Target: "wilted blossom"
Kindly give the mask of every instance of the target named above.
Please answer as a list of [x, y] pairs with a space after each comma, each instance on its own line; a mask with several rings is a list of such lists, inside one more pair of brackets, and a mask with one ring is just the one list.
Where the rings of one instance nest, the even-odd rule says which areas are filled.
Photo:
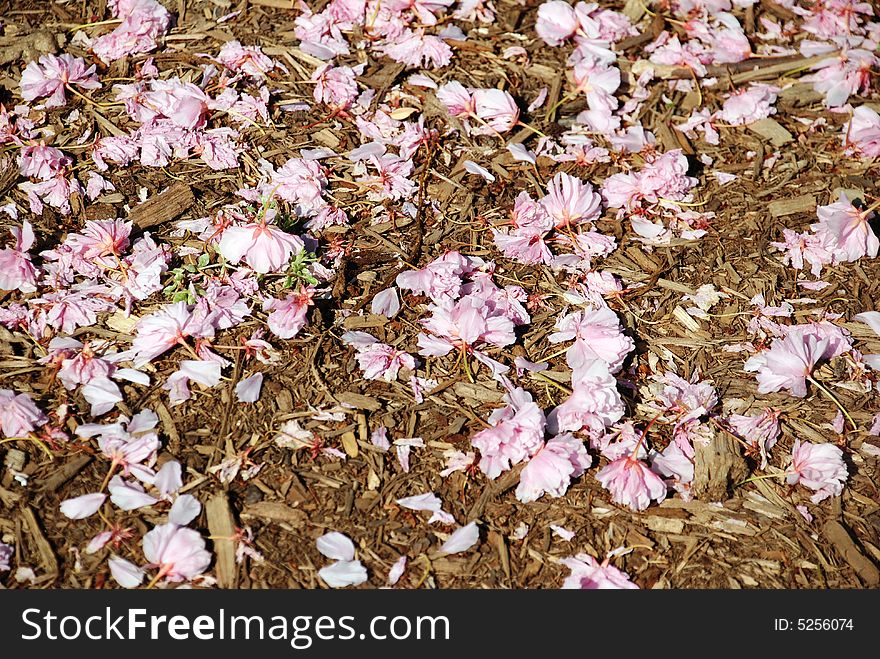
[[628, 576], [620, 570], [609, 564], [609, 558], [601, 563], [588, 554], [581, 553], [573, 557], [562, 559], [562, 563], [571, 570], [571, 574], [566, 578], [562, 585], [562, 589], [638, 589], [637, 585], [631, 582]]
[[10, 231], [15, 242], [13, 246], [0, 249], [0, 290], [8, 291], [17, 290], [23, 293], [31, 293], [36, 291], [36, 279], [38, 271], [31, 261], [31, 257], [28, 251], [34, 243], [34, 234], [31, 224], [25, 219], [21, 228], [11, 227]]
[[392, 382], [396, 380], [400, 368], [415, 369], [416, 361], [410, 354], [380, 342], [374, 337], [364, 332], [348, 331], [342, 335], [343, 342], [354, 347], [358, 353], [357, 358], [359, 366], [363, 370], [365, 378], [370, 380], [381, 379], [387, 382]]
[[760, 469], [766, 469], [768, 461], [768, 452], [775, 444], [781, 433], [779, 422], [780, 409], [768, 408], [758, 415], [746, 415], [732, 414], [725, 420], [735, 434], [754, 447], [758, 449], [761, 460]]
[[571, 479], [582, 475], [592, 464], [592, 459], [581, 440], [570, 434], [564, 434], [550, 439], [528, 462], [521, 473], [519, 485], [516, 490], [516, 496], [519, 501], [526, 503], [536, 500], [546, 493], [554, 497], [562, 497], [568, 489]]
[[4, 437], [10, 438], [15, 437], [22, 437], [34, 431], [36, 427], [45, 424], [48, 420], [45, 414], [40, 410], [27, 393], [16, 394], [13, 390], [0, 389], [0, 424]]
[[471, 438], [471, 444], [480, 451], [479, 467], [490, 479], [494, 479], [512, 466], [535, 455], [543, 447], [544, 439], [545, 417], [543, 412], [528, 392], [520, 388], [516, 388], [504, 395], [505, 406], [497, 409], [490, 415], [489, 422], [493, 427], [482, 430]]
[[43, 97], [48, 97], [44, 104], [46, 108], [60, 107], [66, 104], [66, 89], [72, 85], [88, 90], [99, 88], [101, 85], [95, 73], [95, 65], [87, 66], [83, 59], [66, 53], [59, 56], [48, 54], [40, 55], [39, 63], [31, 61], [24, 70], [20, 81], [22, 98], [28, 102]]
[[837, 496], [842, 492], [844, 484], [848, 477], [848, 473], [841, 449], [832, 443], [817, 444], [795, 440], [792, 452], [792, 460], [787, 477], [788, 484], [799, 484], [816, 491], [810, 501], [817, 503], [831, 496]]

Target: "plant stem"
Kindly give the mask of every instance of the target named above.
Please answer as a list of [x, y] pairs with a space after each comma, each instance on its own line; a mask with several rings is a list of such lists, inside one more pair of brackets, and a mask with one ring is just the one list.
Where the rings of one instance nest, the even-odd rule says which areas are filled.
[[857, 430], [857, 426], [848, 412], [836, 397], [824, 386], [811, 376], [807, 374], [806, 379], [814, 385], [828, 397], [838, 408], [849, 422], [853, 430]]

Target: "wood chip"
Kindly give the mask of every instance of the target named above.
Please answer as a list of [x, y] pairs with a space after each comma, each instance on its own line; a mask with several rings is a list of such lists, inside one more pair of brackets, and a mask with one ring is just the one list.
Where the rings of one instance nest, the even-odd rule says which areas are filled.
[[341, 434], [341, 441], [346, 454], [350, 457], [353, 458], [357, 457], [359, 452], [357, 440], [355, 434], [350, 431]]
[[742, 456], [739, 446], [734, 439], [725, 433], [717, 432], [709, 443], [695, 442], [695, 472], [692, 490], [695, 497], [710, 501], [723, 501], [729, 498], [734, 485], [745, 479], [749, 473], [748, 465]]
[[775, 120], [769, 117], [763, 119], [748, 125], [747, 128], [752, 132], [770, 141], [773, 146], [778, 147], [790, 142], [794, 139], [791, 133]]
[[776, 200], [769, 203], [768, 208], [771, 215], [775, 218], [801, 213], [813, 212], [816, 210], [817, 204], [815, 197], [809, 193], [795, 198], [783, 200]]
[[142, 230], [165, 223], [178, 217], [191, 207], [196, 201], [189, 185], [183, 182], [176, 182], [165, 190], [132, 209], [129, 215], [135, 226]]
[[308, 518], [307, 514], [303, 511], [279, 502], [259, 502], [245, 506], [241, 513], [241, 517], [254, 517], [274, 522], [280, 522], [289, 523], [297, 528], [304, 525]]
[[378, 411], [383, 407], [381, 402], [375, 398], [352, 392], [343, 392], [336, 395], [337, 400], [341, 403], [348, 405], [356, 409], [364, 409], [372, 411]]
[[844, 526], [834, 520], [830, 520], [822, 526], [822, 534], [835, 548], [868, 587], [875, 587], [880, 585], [880, 571], [868, 558], [863, 555]]
[[53, 472], [40, 484], [40, 488], [44, 491], [49, 492], [53, 492], [76, 475], [87, 465], [91, 462], [92, 456], [85, 454], [75, 456], [59, 468]]
[[216, 557], [216, 571], [219, 588], [237, 588], [237, 566], [235, 558], [236, 549], [234, 539], [236, 525], [231, 511], [226, 493], [219, 493], [209, 499], [206, 505], [206, 512], [209, 531], [213, 540]]
[[29, 507], [24, 507], [21, 511], [29, 531], [40, 555], [41, 560], [47, 576], [54, 576], [58, 574], [58, 562], [53, 549], [43, 533], [41, 526], [33, 509]]

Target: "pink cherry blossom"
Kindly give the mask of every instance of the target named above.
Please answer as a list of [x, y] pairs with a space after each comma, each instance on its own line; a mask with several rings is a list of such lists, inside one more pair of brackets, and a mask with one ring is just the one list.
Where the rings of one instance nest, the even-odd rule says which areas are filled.
[[631, 582], [628, 576], [620, 570], [609, 564], [608, 560], [599, 563], [596, 559], [587, 554], [582, 553], [573, 557], [562, 559], [562, 563], [571, 570], [571, 574], [566, 578], [562, 585], [562, 589], [638, 589], [637, 585]]
[[484, 124], [473, 131], [478, 134], [487, 134], [504, 133], [510, 130], [517, 124], [519, 117], [519, 110], [513, 98], [508, 92], [497, 89], [477, 89], [473, 91], [474, 107], [474, 114]]
[[480, 451], [481, 458], [479, 464], [480, 468], [490, 479], [494, 479], [512, 466], [535, 455], [543, 447], [544, 438], [545, 418], [543, 412], [527, 391], [518, 388], [506, 393], [503, 399], [506, 403], [504, 407], [496, 409], [489, 417], [489, 422], [493, 427], [482, 430], [471, 438], [471, 444]]
[[761, 394], [787, 389], [792, 396], [805, 397], [807, 393], [806, 378], [811, 376], [812, 370], [821, 359], [825, 358], [830, 342], [828, 338], [821, 338], [801, 330], [788, 332], [784, 337], [773, 340], [770, 349], [757, 354], [750, 358], [743, 367], [746, 372], [756, 372], [759, 385], [758, 390]]
[[18, 158], [20, 172], [24, 176], [37, 178], [44, 181], [51, 179], [62, 171], [72, 161], [58, 149], [41, 143], [36, 145], [24, 146], [21, 151]]
[[564, 434], [550, 439], [529, 461], [521, 473], [520, 482], [516, 490], [516, 496], [519, 501], [526, 503], [536, 500], [546, 493], [554, 497], [562, 497], [569, 487], [571, 478], [578, 477], [593, 463], [582, 441], [569, 434]]
[[396, 283], [400, 288], [411, 290], [418, 294], [423, 294], [438, 302], [444, 300], [451, 301], [459, 297], [463, 283], [462, 277], [470, 274], [482, 265], [482, 259], [464, 256], [457, 252], [453, 251], [447, 253], [433, 261], [424, 268], [416, 271], [406, 271], [397, 276]]
[[9, 229], [15, 242], [13, 247], [0, 249], [0, 290], [8, 291], [17, 290], [23, 293], [31, 293], [37, 290], [36, 284], [38, 271], [31, 261], [31, 257], [28, 251], [34, 243], [34, 234], [31, 224], [25, 219], [21, 228], [13, 227]]
[[170, 24], [171, 16], [162, 4], [156, 0], [111, 0], [109, 4], [115, 17], [122, 18], [122, 22], [111, 32], [95, 39], [92, 44], [92, 50], [102, 60], [108, 63], [132, 54], [148, 52], [156, 47], [156, 40], [166, 32]]
[[270, 72], [278, 66], [271, 58], [264, 54], [259, 46], [244, 46], [237, 40], [229, 40], [222, 46], [217, 56], [217, 60], [232, 71], [239, 72], [257, 79], [263, 79]]
[[792, 452], [792, 461], [787, 478], [788, 484], [800, 484], [816, 492], [811, 498], [812, 503], [817, 503], [831, 496], [838, 496], [842, 492], [848, 473], [841, 449], [832, 443], [817, 444], [795, 440]]
[[572, 395], [552, 411], [548, 417], [548, 428], [550, 432], [576, 432], [583, 431], [592, 437], [601, 435], [605, 429], [620, 420], [624, 415], [625, 407], [617, 389], [617, 383], [604, 361], [596, 359], [583, 363], [572, 376]]
[[850, 202], [845, 193], [841, 192], [838, 201], [826, 206], [818, 206], [817, 211], [819, 222], [811, 226], [813, 230], [829, 237], [834, 246], [834, 258], [839, 261], [854, 261], [864, 256], [876, 257], [880, 248], [880, 239], [876, 236], [869, 223], [874, 213], [861, 210]]
[[875, 158], [880, 156], [880, 115], [875, 111], [866, 105], [862, 105], [854, 109], [850, 122], [845, 125], [843, 132], [843, 141], [847, 154], [857, 154], [863, 158]]
[[761, 83], [752, 83], [748, 88], [734, 92], [724, 102], [721, 110], [717, 116], [725, 123], [735, 126], [749, 124], [765, 118], [775, 113], [774, 105], [780, 88]]
[[405, 351], [398, 350], [392, 346], [382, 343], [367, 333], [348, 331], [341, 337], [344, 342], [355, 347], [358, 353], [357, 360], [365, 378], [370, 380], [381, 379], [387, 382], [395, 381], [401, 368], [412, 370], [416, 368], [415, 359]]
[[614, 501], [638, 511], [646, 509], [652, 500], [661, 502], [665, 499], [668, 488], [661, 478], [657, 475], [643, 462], [630, 456], [625, 456], [611, 462], [596, 474], [596, 478], [611, 494]]
[[22, 98], [27, 101], [32, 101], [42, 97], [49, 97], [44, 104], [46, 108], [60, 107], [66, 104], [66, 90], [69, 85], [75, 85], [83, 89], [90, 90], [102, 87], [95, 73], [95, 65], [88, 67], [84, 59], [65, 53], [59, 56], [48, 54], [40, 55], [39, 63], [31, 61], [25, 68], [20, 81]]
[[521, 192], [517, 197], [511, 215], [512, 228], [505, 232], [493, 229], [494, 242], [504, 255], [525, 264], [550, 263], [553, 256], [545, 240], [545, 235], [555, 227], [543, 204], [536, 203], [527, 192]]
[[538, 10], [535, 29], [539, 37], [550, 46], [559, 46], [574, 35], [579, 25], [577, 17], [572, 6], [563, 0], [553, 0], [542, 4]]
[[381, 48], [382, 52], [392, 60], [414, 67], [422, 67], [431, 69], [443, 67], [449, 64], [453, 53], [451, 47], [440, 37], [426, 33], [423, 29], [412, 30], [406, 29], [391, 39], [389, 39]]
[[223, 234], [217, 249], [229, 263], [236, 264], [243, 260], [255, 271], [259, 273], [277, 272], [283, 270], [290, 261], [291, 255], [303, 249], [304, 243], [299, 237], [288, 233], [270, 223], [264, 218], [257, 222], [227, 228]]
[[815, 90], [825, 95], [824, 105], [832, 108], [839, 107], [846, 104], [851, 95], [862, 93], [869, 91], [871, 83], [871, 73], [880, 63], [880, 59], [868, 50], [860, 49], [843, 49], [834, 57], [830, 57], [819, 62], [811, 68], [817, 72], [801, 78], [804, 82], [812, 82]]
[[184, 344], [187, 337], [196, 336], [209, 336], [213, 334], [213, 329], [205, 326], [204, 321], [194, 317], [188, 305], [184, 301], [162, 307], [159, 311], [141, 318], [135, 327], [136, 335], [132, 345], [135, 356], [133, 360], [135, 368], [139, 368], [173, 347]]
[[585, 95], [589, 109], [594, 115], [605, 115], [610, 118], [611, 113], [618, 108], [618, 101], [613, 93], [619, 88], [621, 80], [620, 70], [603, 62], [588, 58], [576, 63], [571, 73], [576, 91]]
[[11, 390], [0, 389], [0, 429], [5, 437], [23, 437], [34, 431], [36, 427], [43, 425], [49, 420], [31, 399], [29, 394], [23, 393], [17, 394]]
[[311, 76], [311, 80], [316, 83], [313, 92], [313, 96], [316, 102], [324, 103], [340, 110], [345, 110], [353, 104], [359, 93], [356, 80], [356, 71], [350, 67], [325, 64], [317, 69]]
[[475, 101], [471, 92], [460, 83], [454, 80], [444, 84], [437, 89], [437, 98], [451, 116], [462, 118], [473, 117], [476, 113]]
[[288, 294], [284, 300], [270, 299], [264, 303], [264, 311], [270, 311], [268, 318], [268, 325], [270, 330], [279, 337], [283, 339], [289, 339], [296, 335], [305, 325], [307, 321], [307, 314], [309, 307], [313, 305], [314, 290], [311, 286], [301, 287], [298, 292]]
[[539, 201], [558, 228], [595, 221], [601, 215], [601, 197], [594, 192], [591, 185], [567, 174], [560, 172], [555, 175], [548, 184], [548, 194]]
[[558, 331], [548, 336], [550, 343], [558, 343], [574, 339], [574, 344], [565, 352], [569, 366], [576, 370], [593, 360], [599, 359], [605, 362], [612, 373], [619, 371], [627, 354], [634, 349], [634, 342], [623, 333], [617, 316], [609, 307], [601, 307], [595, 310], [574, 312], [558, 318], [555, 326]]
[[198, 532], [172, 523], [157, 526], [145, 534], [143, 541], [143, 550], [146, 560], [153, 566], [159, 569], [159, 578], [163, 577], [172, 582], [190, 580], [204, 572], [211, 562], [211, 555], [205, 548], [205, 541]]

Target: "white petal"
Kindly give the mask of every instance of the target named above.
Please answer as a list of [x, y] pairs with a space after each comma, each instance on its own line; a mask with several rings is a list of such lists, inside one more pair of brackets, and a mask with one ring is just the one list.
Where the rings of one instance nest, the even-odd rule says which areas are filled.
[[479, 530], [475, 521], [455, 531], [440, 548], [440, 552], [444, 554], [452, 554], [462, 552], [467, 550], [474, 546], [479, 540]]
[[253, 375], [243, 379], [236, 385], [236, 396], [239, 401], [245, 403], [252, 403], [257, 401], [260, 396], [263, 379], [262, 373], [258, 372]]
[[874, 311], [868, 311], [857, 314], [853, 318], [856, 320], [863, 322], [871, 327], [874, 332], [880, 335], [880, 312]]
[[122, 558], [114, 557], [108, 560], [108, 563], [111, 573], [114, 579], [124, 588], [132, 588], [136, 587], [142, 583], [144, 578], [144, 573], [143, 569]]
[[401, 556], [394, 564], [389, 571], [387, 582], [390, 585], [395, 585], [403, 574], [406, 568], [407, 558], [406, 556]]
[[183, 486], [182, 475], [182, 468], [179, 462], [172, 460], [165, 463], [155, 476], [154, 483], [155, 486], [164, 497], [177, 492]]
[[478, 175], [490, 182], [494, 182], [496, 177], [487, 170], [487, 169], [470, 160], [464, 160], [464, 168], [470, 173]]
[[178, 497], [170, 509], [168, 517], [168, 521], [181, 526], [185, 526], [195, 519], [201, 513], [201, 504], [196, 498], [187, 494], [185, 494]]
[[318, 574], [330, 587], [335, 588], [358, 585], [367, 581], [367, 572], [363, 565], [358, 561], [344, 561], [339, 561], [321, 569]]
[[106, 499], [106, 495], [101, 493], [90, 493], [78, 497], [65, 500], [60, 505], [61, 512], [67, 517], [74, 520], [86, 518], [97, 512]]
[[396, 500], [396, 503], [401, 506], [413, 510], [426, 510], [434, 512], [438, 511], [442, 506], [442, 501], [434, 494], [429, 492], [425, 494], [407, 497]]
[[343, 534], [338, 532], [330, 532], [317, 539], [317, 549], [325, 556], [331, 559], [342, 561], [353, 561], [355, 554], [355, 547], [351, 540]]

